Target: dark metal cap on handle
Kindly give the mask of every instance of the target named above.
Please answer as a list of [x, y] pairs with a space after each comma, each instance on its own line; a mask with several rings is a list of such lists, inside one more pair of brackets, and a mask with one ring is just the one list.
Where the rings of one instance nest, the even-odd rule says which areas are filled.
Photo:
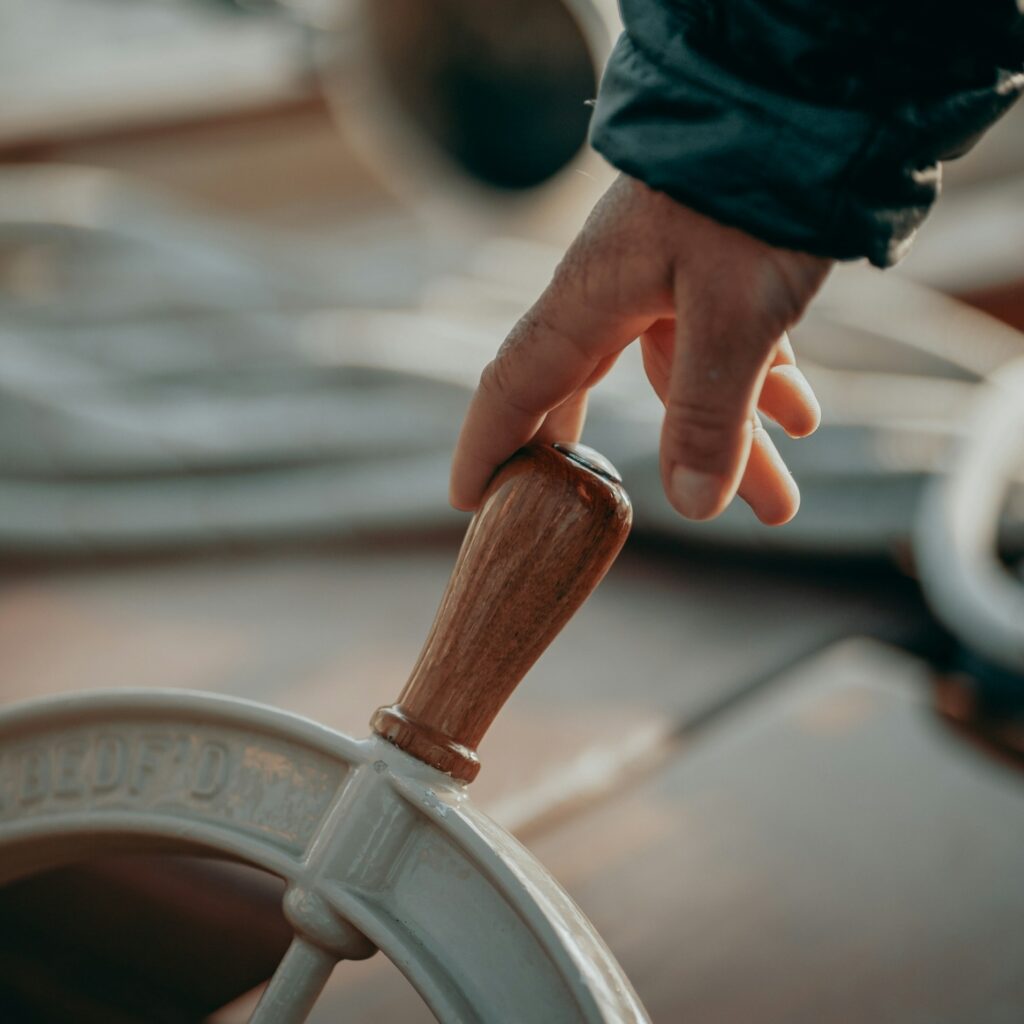
[[613, 483], [622, 484], [622, 478], [613, 464], [604, 456], [595, 450], [585, 445], [578, 443], [558, 442], [551, 445], [555, 450], [560, 452], [579, 465], [602, 476]]
[[608, 571], [628, 535], [633, 512], [615, 468], [604, 457], [581, 445], [529, 445], [498, 469], [470, 526], [425, 646], [397, 703], [377, 710], [370, 723], [379, 735], [421, 760], [461, 780], [470, 782], [480, 770], [476, 749], [495, 716], [532, 665]]

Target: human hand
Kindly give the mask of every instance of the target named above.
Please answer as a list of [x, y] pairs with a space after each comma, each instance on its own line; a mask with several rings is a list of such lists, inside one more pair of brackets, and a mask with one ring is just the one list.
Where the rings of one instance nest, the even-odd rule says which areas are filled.
[[821, 412], [808, 382], [797, 368], [785, 331], [799, 319], [831, 268], [831, 261], [804, 253], [780, 249], [702, 215], [626, 176], [620, 176], [598, 203], [539, 299], [517, 324], [483, 374], [462, 427], [452, 468], [451, 501], [458, 509], [475, 510], [494, 469], [528, 441], [577, 441], [583, 426], [588, 392], [608, 371], [622, 350], [639, 336], [647, 376], [665, 407], [660, 453], [662, 481], [671, 504], [687, 519], [708, 519], [720, 514], [738, 492], [764, 524], [778, 525], [794, 517], [800, 502], [797, 486], [758, 417], [758, 409], [796, 438], [815, 431]]

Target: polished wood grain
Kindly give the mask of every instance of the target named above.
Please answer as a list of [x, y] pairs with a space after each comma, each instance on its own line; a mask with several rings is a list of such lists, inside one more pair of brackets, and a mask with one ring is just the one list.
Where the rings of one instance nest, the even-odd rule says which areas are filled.
[[606, 573], [627, 538], [631, 522], [631, 506], [615, 470], [605, 459], [585, 447], [533, 445], [520, 451], [497, 472], [470, 526], [425, 646], [397, 703], [377, 710], [371, 724], [376, 732], [407, 752], [458, 779], [471, 782], [480, 768], [475, 748], [518, 683]]

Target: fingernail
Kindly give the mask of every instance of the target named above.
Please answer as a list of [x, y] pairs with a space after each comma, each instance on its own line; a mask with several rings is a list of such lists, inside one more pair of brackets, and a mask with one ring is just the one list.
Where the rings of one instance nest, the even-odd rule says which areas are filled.
[[717, 476], [700, 472], [681, 466], [676, 466], [671, 472], [670, 483], [674, 506], [687, 518], [697, 520], [710, 518], [717, 513], [723, 485], [722, 480]]

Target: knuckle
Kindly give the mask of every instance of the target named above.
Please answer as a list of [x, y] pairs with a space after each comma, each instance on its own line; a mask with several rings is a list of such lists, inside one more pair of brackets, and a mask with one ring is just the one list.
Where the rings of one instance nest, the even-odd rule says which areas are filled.
[[770, 251], [766, 264], [766, 275], [767, 309], [772, 312], [772, 332], [781, 335], [800, 320], [823, 279], [825, 266], [821, 261], [814, 258], [803, 259], [802, 255], [779, 251]]
[[504, 399], [509, 389], [509, 379], [506, 361], [500, 353], [484, 367], [480, 375], [478, 387], [479, 391], [490, 397]]
[[613, 224], [603, 223], [578, 237], [555, 271], [551, 286], [554, 293], [574, 296], [579, 303], [602, 315], [616, 315], [637, 306], [663, 313], [672, 309], [673, 272], [670, 247], [663, 245], [656, 235], [657, 222], [637, 224], [636, 218], [627, 218]]
[[663, 437], [669, 453], [672, 457], [696, 468], [715, 469], [726, 460], [735, 429], [730, 417], [721, 409], [698, 402], [670, 399], [667, 406]]
[[615, 257], [613, 244], [604, 239], [596, 239], [577, 243], [576, 247], [559, 265], [552, 280], [551, 294], [560, 299], [559, 306], [570, 301], [606, 313], [612, 313], [618, 306], [625, 290], [622, 277], [624, 261]]
[[484, 367], [479, 379], [478, 392], [489, 400], [501, 403], [521, 413], [533, 414], [524, 398], [518, 394], [514, 385], [508, 357], [503, 351], [499, 351], [498, 355]]
[[590, 356], [584, 344], [571, 333], [567, 331], [556, 322], [549, 312], [542, 310], [536, 310], [530, 314], [529, 326], [531, 330], [538, 332], [549, 342], [554, 342], [581, 360], [589, 360]]

